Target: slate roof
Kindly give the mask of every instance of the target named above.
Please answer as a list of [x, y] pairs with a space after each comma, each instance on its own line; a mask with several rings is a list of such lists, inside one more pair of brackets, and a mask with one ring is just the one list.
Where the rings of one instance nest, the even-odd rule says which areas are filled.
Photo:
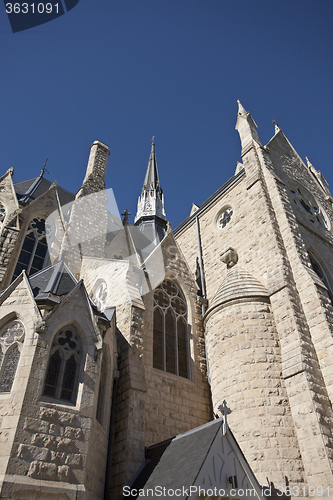
[[[174, 438], [172, 438], [157, 444], [146, 448], [145, 455], [146, 460], [138, 472], [131, 484], [131, 490], [138, 492], [139, 490], [143, 488], [159, 462], [166, 449]], [[124, 499], [127, 498], [133, 500], [137, 498], [138, 494], [132, 494], [122, 498]]]
[[[162, 457], [145, 485], [145, 489], [151, 488], [153, 489], [161, 485], [167, 489], [177, 490], [178, 489], [189, 488], [194, 482], [208, 453], [216, 435], [221, 428], [223, 420], [219, 419], [210, 422], [194, 429], [173, 439], [170, 444], [166, 449]], [[187, 495], [173, 497], [178, 500], [185, 499]], [[173, 498], [169, 496], [169, 500]]]
[[[36, 177], [15, 183], [14, 182], [14, 187], [18, 200], [19, 200], [30, 190], [32, 186], [40, 177]], [[42, 178], [38, 186], [31, 196], [30, 201], [36, 199], [49, 190], [49, 189], [52, 184], [48, 179]], [[75, 195], [65, 189], [58, 186], [57, 188], [60, 202], [62, 206], [73, 201], [75, 199]]]
[[[139, 473], [132, 482], [130, 486], [133, 490], [152, 488], [159, 486], [174, 489], [188, 487], [193, 484], [211, 446], [214, 439], [222, 424], [222, 419], [217, 419], [171, 439], [150, 447], [146, 449], [146, 460]], [[131, 499], [137, 498], [136, 494], [135, 496], [125, 496]], [[178, 500], [187, 496], [176, 496]]]
[[[37, 303], [47, 301], [55, 303], [60, 302], [64, 296], [68, 294], [78, 285], [78, 281], [68, 267], [63, 261], [59, 261], [47, 267], [29, 277], [29, 281], [35, 299]], [[99, 317], [110, 322], [115, 312], [115, 308], [109, 308], [102, 312], [99, 311], [90, 297], [88, 296], [91, 305], [94, 311]]]
[[[194, 495], [190, 493], [190, 487], [200, 483], [207, 473], [207, 465], [210, 459], [214, 464], [214, 454], [220, 438], [226, 439], [236, 456], [239, 464], [239, 469], [249, 480], [249, 487], [256, 491], [254, 498], [266, 500], [261, 489], [231, 431], [227, 426], [227, 433], [222, 433], [223, 418], [219, 418], [175, 437], [146, 449], [146, 460], [136, 476], [130, 485], [130, 489], [138, 495], [128, 495], [128, 490], [124, 491], [123, 499], [128, 498], [132, 499], [144, 497], [156, 500], [161, 497], [170, 500], [185, 500]], [[227, 456], [231, 453], [226, 449]], [[232, 468], [234, 471], [235, 464]], [[159, 494], [162, 490], [163, 494]], [[244, 498], [244, 494], [240, 496]]]
[[64, 262], [60, 261], [45, 268], [29, 277], [29, 281], [36, 300], [49, 297], [50, 294], [57, 296], [67, 295], [78, 283], [78, 281]]

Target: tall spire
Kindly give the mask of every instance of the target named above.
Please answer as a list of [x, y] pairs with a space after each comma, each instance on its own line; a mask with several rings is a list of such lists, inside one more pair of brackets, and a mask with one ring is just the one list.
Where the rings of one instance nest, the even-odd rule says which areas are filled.
[[148, 230], [157, 231], [160, 240], [162, 239], [165, 233], [167, 220], [166, 217], [163, 192], [160, 184], [155, 151], [155, 142], [153, 137], [152, 139], [151, 150], [144, 182], [141, 194], [138, 200], [137, 213], [135, 219], [135, 225], [142, 227], [142, 231], [145, 232]]
[[150, 155], [146, 174], [142, 191], [146, 190], [157, 189], [161, 189], [160, 185], [156, 159], [155, 148], [154, 135], [152, 138], [151, 151]]

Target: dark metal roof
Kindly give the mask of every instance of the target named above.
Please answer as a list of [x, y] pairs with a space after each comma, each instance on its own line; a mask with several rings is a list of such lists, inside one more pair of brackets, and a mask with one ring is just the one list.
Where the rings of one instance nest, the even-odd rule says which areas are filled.
[[60, 261], [40, 271], [29, 277], [29, 281], [36, 300], [46, 297], [44, 295], [50, 293], [57, 296], [62, 296], [68, 294], [78, 283], [77, 279], [74, 276], [64, 262]]
[[[29, 179], [15, 183], [14, 188], [19, 201], [24, 195], [30, 191], [33, 185], [40, 177], [35, 177], [30, 179]], [[49, 189], [52, 184], [48, 179], [42, 178], [36, 189], [33, 192], [30, 198], [30, 202], [36, 199], [49, 190]], [[57, 189], [61, 206], [71, 202], [75, 199], [75, 195], [63, 188], [58, 186]]]

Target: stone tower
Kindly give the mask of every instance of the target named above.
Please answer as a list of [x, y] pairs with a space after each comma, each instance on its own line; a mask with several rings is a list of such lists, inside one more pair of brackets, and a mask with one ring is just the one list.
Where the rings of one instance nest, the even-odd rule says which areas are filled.
[[224, 397], [233, 411], [229, 418], [230, 425], [261, 485], [268, 481], [276, 486], [291, 485], [322, 486], [327, 493], [332, 485], [332, 394], [333, 314], [331, 285], [333, 277], [332, 199], [322, 175], [311, 164], [305, 165], [277, 125], [274, 136], [265, 147], [261, 145], [254, 120], [240, 102], [236, 127], [240, 136], [242, 148], [242, 164], [238, 163], [234, 176], [175, 230], [174, 235], [193, 273], [197, 270], [196, 258], [201, 252], [208, 307], [203, 317], [214, 412]]

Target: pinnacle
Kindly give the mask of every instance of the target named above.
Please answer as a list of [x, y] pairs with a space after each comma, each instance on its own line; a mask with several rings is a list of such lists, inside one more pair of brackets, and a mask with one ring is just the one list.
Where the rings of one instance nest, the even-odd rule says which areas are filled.
[[237, 100], [238, 106], [238, 114], [243, 115], [247, 114], [247, 112], [243, 106], [240, 100]]

